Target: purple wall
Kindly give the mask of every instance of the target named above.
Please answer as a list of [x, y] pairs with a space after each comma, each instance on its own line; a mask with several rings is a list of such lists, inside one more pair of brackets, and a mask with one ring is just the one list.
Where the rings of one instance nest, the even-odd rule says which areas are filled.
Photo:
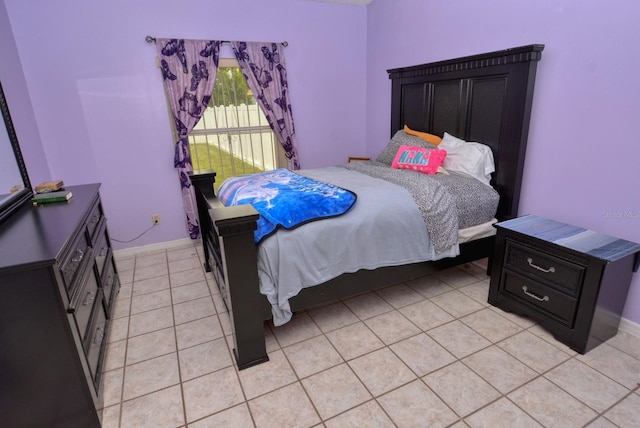
[[[516, 2], [509, 0], [426, 2], [411, 0], [376, 0], [368, 7], [367, 68], [367, 154], [376, 155], [388, 140], [390, 124], [390, 84], [385, 69], [400, 67], [536, 43], [546, 44], [538, 70], [520, 207], [520, 214], [533, 213], [596, 230], [640, 243], [640, 199], [637, 188], [640, 178], [640, 146], [637, 142], [640, 131], [640, 80], [638, 76], [640, 58], [637, 54], [637, 41], [640, 37], [636, 19], [640, 14], [640, 3], [628, 1], [604, 2], [586, 2], [559, 0]], [[640, 272], [634, 278], [623, 317], [640, 324]]]
[[[302, 166], [308, 168], [344, 163], [350, 155], [360, 155], [365, 151], [366, 33], [366, 8], [327, 3], [285, 0], [188, 1], [185, 10], [180, 10], [175, 1], [153, 0], [94, 2], [71, 0], [33, 3], [20, 0], [4, 0], [13, 32], [35, 116], [52, 178], [61, 178], [68, 184], [99, 182], [112, 237], [121, 240], [132, 239], [151, 225], [151, 213], [161, 214], [161, 224], [139, 239], [125, 246], [114, 242], [114, 247], [121, 248], [186, 238], [178, 179], [173, 164], [173, 145], [160, 71], [155, 66], [155, 46], [144, 42], [145, 36], [232, 40], [287, 41], [286, 56]], [[228, 44], [223, 53], [232, 54]], [[28, 146], [30, 139], [22, 139], [23, 145]]]
[[[18, 139], [21, 143], [21, 151], [29, 170], [29, 177], [34, 185], [49, 178], [49, 167], [43, 149], [28, 91], [15, 42], [11, 26], [3, 1], [0, 5], [0, 53], [2, 57], [0, 64], [0, 79], [10, 111]], [[5, 126], [2, 122], [0, 126]]]
[[[100, 182], [112, 236], [122, 240], [134, 237], [150, 225], [152, 212], [162, 215], [162, 224], [128, 247], [185, 238], [178, 183], [172, 164], [172, 144], [160, 75], [154, 61], [155, 47], [144, 42], [144, 36], [288, 41], [287, 58], [302, 166], [308, 168], [342, 163], [350, 155], [376, 155], [390, 138], [390, 84], [385, 69], [417, 64], [534, 43], [546, 44], [538, 71], [520, 213], [536, 213], [640, 242], [640, 199], [631, 187], [639, 181], [640, 146], [634, 142], [640, 130], [640, 81], [636, 76], [640, 63], [633, 43], [640, 35], [633, 20], [640, 15], [640, 3], [543, 0], [532, 2], [457, 0], [434, 2], [410, 0], [375, 0], [368, 8], [298, 0], [183, 1], [198, 12], [192, 16], [175, 8], [175, 1], [161, 0], [90, 2], [79, 0], [33, 4], [22, 0], [5, 0], [7, 13], [0, 8], [0, 37], [3, 45], [16, 44], [12, 54], [17, 64], [0, 68], [3, 81], [10, 78], [19, 92], [28, 89], [30, 98], [21, 100], [20, 136], [33, 181], [62, 177], [67, 183]], [[640, 274], [636, 275], [623, 317], [640, 324]]]

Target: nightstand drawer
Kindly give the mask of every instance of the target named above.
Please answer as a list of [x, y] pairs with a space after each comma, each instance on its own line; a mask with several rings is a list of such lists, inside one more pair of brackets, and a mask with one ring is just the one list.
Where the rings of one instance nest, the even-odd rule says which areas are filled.
[[508, 239], [506, 243], [505, 263], [505, 267], [512, 268], [554, 284], [566, 290], [577, 297], [579, 293], [583, 279], [585, 267], [554, 256], [550, 254], [541, 252], [514, 242]]
[[514, 296], [544, 311], [571, 328], [573, 326], [577, 304], [577, 300], [555, 290], [553, 288], [542, 285], [516, 273], [505, 269], [503, 272], [504, 277], [503, 282], [505, 292]]

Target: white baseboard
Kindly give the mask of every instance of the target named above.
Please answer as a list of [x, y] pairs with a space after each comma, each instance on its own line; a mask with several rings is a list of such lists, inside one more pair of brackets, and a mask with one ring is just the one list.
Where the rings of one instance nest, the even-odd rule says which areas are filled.
[[169, 250], [201, 245], [201, 239], [196, 240], [188, 238], [184, 238], [176, 240], [141, 246], [128, 248], [114, 251], [115, 258], [128, 258], [143, 254], [148, 254], [164, 250]]
[[625, 331], [625, 332], [637, 337], [640, 338], [640, 324], [635, 323], [627, 319], [623, 318], [621, 318], [619, 326], [619, 330]]

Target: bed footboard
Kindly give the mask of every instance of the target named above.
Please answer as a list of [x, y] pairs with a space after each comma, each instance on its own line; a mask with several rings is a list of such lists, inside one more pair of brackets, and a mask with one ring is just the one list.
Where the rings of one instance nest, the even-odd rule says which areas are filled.
[[[264, 320], [271, 318], [271, 310], [266, 297], [260, 293], [257, 266], [257, 247], [253, 241], [259, 215], [251, 205], [225, 207], [216, 197], [213, 190], [215, 172], [193, 174], [190, 179], [195, 187], [205, 259], [204, 269], [213, 273], [230, 316], [234, 343], [234, 356], [239, 370], [268, 361], [264, 333]], [[433, 262], [426, 262], [368, 270], [363, 269], [355, 273], [344, 275], [314, 287], [306, 288], [290, 301], [293, 311], [299, 311], [357, 294], [388, 286], [481, 258], [488, 257], [491, 253], [494, 237], [489, 237], [460, 245], [460, 256]]]
[[247, 368], [268, 360], [265, 343], [264, 330], [265, 298], [259, 291], [257, 268], [257, 252], [253, 232], [257, 229], [258, 212], [250, 205], [243, 205], [232, 207], [224, 207], [216, 198], [213, 189], [215, 178], [215, 172], [192, 174], [190, 178], [196, 193], [205, 261], [204, 267], [208, 272], [212, 272], [229, 313], [234, 341], [234, 356], [239, 369]]

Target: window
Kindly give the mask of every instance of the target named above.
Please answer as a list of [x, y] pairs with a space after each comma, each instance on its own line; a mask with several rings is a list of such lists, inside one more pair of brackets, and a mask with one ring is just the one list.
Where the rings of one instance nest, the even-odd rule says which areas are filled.
[[228, 177], [276, 169], [282, 164], [284, 152], [250, 90], [235, 59], [220, 58], [212, 98], [200, 121], [189, 135], [190, 150], [194, 169], [211, 169], [217, 172], [215, 190]]

